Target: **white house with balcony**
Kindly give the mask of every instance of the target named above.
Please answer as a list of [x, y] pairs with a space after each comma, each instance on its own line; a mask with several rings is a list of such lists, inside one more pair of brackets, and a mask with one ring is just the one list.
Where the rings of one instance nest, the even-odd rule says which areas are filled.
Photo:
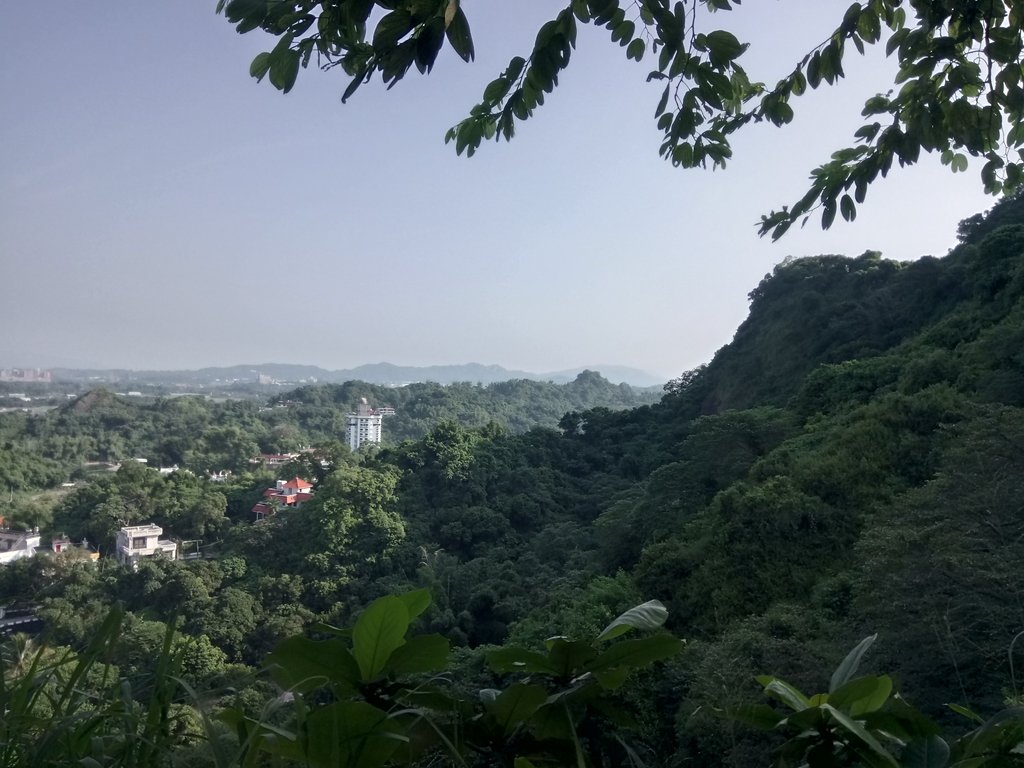
[[127, 526], [121, 528], [117, 535], [116, 548], [116, 557], [120, 563], [137, 569], [139, 560], [152, 557], [165, 557], [172, 560], [176, 559], [177, 553], [177, 544], [169, 540], [159, 539], [163, 532], [162, 528], [154, 524]]

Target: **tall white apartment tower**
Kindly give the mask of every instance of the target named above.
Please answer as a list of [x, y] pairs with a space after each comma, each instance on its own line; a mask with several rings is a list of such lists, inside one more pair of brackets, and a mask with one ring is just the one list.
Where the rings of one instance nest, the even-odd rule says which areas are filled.
[[381, 431], [382, 415], [368, 405], [366, 398], [362, 398], [362, 402], [357, 407], [357, 412], [348, 414], [347, 436], [350, 449], [354, 452], [367, 443], [381, 443]]

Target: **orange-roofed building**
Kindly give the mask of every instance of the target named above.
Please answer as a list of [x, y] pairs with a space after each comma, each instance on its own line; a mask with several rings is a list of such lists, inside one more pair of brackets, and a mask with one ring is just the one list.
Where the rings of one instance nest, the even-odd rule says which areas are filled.
[[297, 508], [313, 497], [313, 488], [311, 483], [298, 477], [287, 480], [277, 480], [275, 487], [266, 489], [263, 494], [265, 501], [258, 502], [252, 509], [257, 522], [275, 514], [277, 509], [284, 507]]

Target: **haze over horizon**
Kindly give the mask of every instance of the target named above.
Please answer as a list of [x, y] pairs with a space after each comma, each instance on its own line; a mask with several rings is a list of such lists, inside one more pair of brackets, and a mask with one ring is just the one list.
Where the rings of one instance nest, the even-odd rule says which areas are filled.
[[[338, 72], [304, 71], [287, 97], [247, 76], [250, 58], [270, 46], [259, 34], [238, 36], [211, 3], [145, 5], [23, 4], [9, 8], [0, 35], [5, 76], [0, 83], [6, 118], [0, 129], [0, 251], [5, 285], [0, 310], [0, 366], [191, 370], [261, 360], [344, 369], [375, 360], [418, 366], [487, 359], [510, 369], [541, 372], [569, 369], [573, 360], [607, 360], [669, 378], [709, 360], [746, 316], [748, 292], [785, 256], [878, 251], [896, 260], [943, 254], [954, 245], [957, 221], [990, 207], [974, 169], [954, 177], [932, 157], [873, 185], [856, 221], [821, 233], [814, 221], [774, 244], [755, 237], [759, 215], [800, 195], [809, 170], [851, 139], [864, 98], [892, 82], [880, 50], [847, 59], [847, 81], [799, 100], [795, 124], [779, 130], [760, 126], [737, 139], [734, 160], [724, 174], [676, 170], [656, 156], [659, 136], [651, 119], [659, 90], [643, 83], [649, 65], [629, 62], [603, 31], [585, 28], [561, 85], [510, 145], [487, 145], [469, 162], [441, 140], [513, 55], [524, 51], [555, 6], [466, 2], [478, 59], [467, 67], [445, 50], [431, 76], [410, 75], [389, 93], [375, 80], [343, 107], [338, 100], [347, 80]], [[844, 4], [794, 0], [782, 26], [767, 3], [717, 15], [714, 21], [755, 42], [743, 59], [753, 77], [772, 82], [841, 17]], [[60, 56], [39, 55], [39, 31]]]
[[[282, 377], [282, 381], [304, 380], [311, 375], [324, 375], [323, 383], [340, 381], [338, 374], [352, 375], [352, 380], [393, 384], [431, 381], [441, 383], [472, 381], [490, 383], [524, 378], [540, 380], [548, 379], [559, 383], [572, 380], [585, 371], [596, 372], [612, 383], [626, 383], [634, 387], [659, 387], [674, 377], [627, 366], [622, 366], [611, 363], [570, 366], [555, 370], [537, 371], [510, 368], [496, 363], [465, 362], [459, 363], [442, 363], [426, 366], [407, 366], [387, 361], [360, 364], [338, 368], [328, 368], [309, 363], [272, 361], [228, 363], [200, 368], [166, 369], [136, 369], [119, 366], [66, 365], [57, 360], [48, 365], [13, 365], [7, 363], [5, 354], [0, 349], [0, 370], [37, 370], [87, 372], [101, 373], [114, 371], [153, 376], [165, 373], [175, 375], [214, 371], [242, 369], [252, 374], [263, 374]], [[317, 369], [320, 373], [282, 373], [281, 369]]]

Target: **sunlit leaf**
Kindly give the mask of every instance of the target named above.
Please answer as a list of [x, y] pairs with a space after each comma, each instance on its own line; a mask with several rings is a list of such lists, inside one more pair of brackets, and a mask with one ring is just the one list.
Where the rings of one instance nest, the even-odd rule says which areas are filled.
[[845, 685], [856, 673], [863, 656], [877, 638], [877, 634], [865, 638], [853, 648], [836, 669], [830, 679], [829, 689], [830, 693]]
[[607, 625], [597, 637], [597, 641], [612, 639], [634, 629], [649, 630], [662, 626], [667, 618], [668, 612], [664, 605], [659, 600], [652, 600], [628, 610]]

